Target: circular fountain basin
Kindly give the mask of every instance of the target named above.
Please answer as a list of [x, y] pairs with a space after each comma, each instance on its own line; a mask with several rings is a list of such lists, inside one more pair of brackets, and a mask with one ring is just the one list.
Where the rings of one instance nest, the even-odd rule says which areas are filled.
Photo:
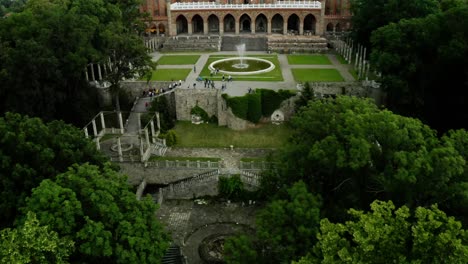
[[[258, 58], [250, 57], [234, 57], [232, 58], [228, 58], [215, 61], [208, 66], [209, 70], [214, 71], [217, 67], [221, 73], [231, 75], [250, 75], [269, 72], [275, 69], [275, 65], [271, 62], [267, 60]], [[224, 67], [230, 68], [229, 70], [225, 70]], [[255, 68], [256, 69], [248, 70], [251, 68]], [[242, 63], [239, 62], [242, 61]]]

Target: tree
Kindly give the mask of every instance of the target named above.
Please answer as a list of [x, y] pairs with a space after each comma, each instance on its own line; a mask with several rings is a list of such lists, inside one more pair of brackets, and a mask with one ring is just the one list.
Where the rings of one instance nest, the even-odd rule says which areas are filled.
[[348, 211], [352, 219], [343, 224], [335, 224], [324, 218], [320, 224], [320, 232], [317, 243], [314, 248], [314, 254], [304, 258], [299, 263], [309, 263], [465, 263], [468, 256], [468, 233], [463, 229], [461, 223], [448, 216], [434, 205], [429, 208], [418, 207], [412, 215], [409, 208], [404, 206], [396, 210], [392, 202], [374, 201], [371, 205], [371, 212], [365, 212], [352, 209]]
[[283, 200], [282, 199], [273, 201], [257, 215], [257, 235], [260, 245], [265, 249], [266, 255], [265, 259], [274, 259], [280, 262], [288, 262], [299, 256], [305, 255], [315, 243], [320, 217], [321, 198], [308, 192], [306, 185], [302, 182], [297, 182], [288, 191], [288, 198]]
[[21, 210], [35, 212], [41, 224], [48, 225], [61, 236], [71, 238], [75, 243], [75, 250], [71, 256], [72, 261], [92, 263], [159, 263], [168, 246], [169, 238], [155, 217], [156, 206], [149, 196], [141, 201], [136, 200], [135, 196], [127, 182], [127, 178], [119, 174], [108, 167], [100, 168], [93, 165], [85, 164], [80, 166], [76, 165], [72, 167], [66, 172], [57, 176], [55, 180], [44, 180], [39, 187], [34, 189], [31, 197], [27, 199], [27, 205]]
[[17, 215], [17, 208], [24, 206], [24, 199], [30, 195], [32, 188], [37, 187], [43, 179], [53, 179], [58, 174], [65, 171], [71, 164], [87, 162], [101, 166], [109, 160], [103, 154], [97, 151], [95, 145], [89, 140], [85, 138], [82, 131], [61, 121], [55, 121], [45, 124], [38, 118], [31, 118], [12, 113], [6, 113], [4, 117], [0, 117], [0, 161], [0, 193], [1, 197], [0, 204], [0, 210], [2, 217], [0, 221], [0, 227], [10, 226]]
[[254, 247], [253, 243], [249, 237], [245, 235], [238, 235], [240, 236], [235, 236], [227, 238], [225, 242], [223, 256], [224, 254], [224, 261], [229, 264], [258, 263], [257, 257], [257, 253]]
[[56, 232], [50, 230], [49, 226], [40, 226], [38, 221], [34, 213], [28, 212], [24, 224], [14, 229], [7, 228], [0, 231], [0, 259], [1, 263], [67, 263], [67, 259], [73, 248], [73, 242], [66, 238], [60, 238]]
[[466, 161], [452, 145], [442, 143], [436, 136], [435, 132], [418, 120], [397, 115], [387, 110], [380, 110], [371, 100], [340, 96], [335, 99], [314, 100], [291, 120], [293, 131], [289, 143], [281, 155], [281, 160], [276, 172], [266, 173], [262, 182], [268, 182], [263, 193], [282, 193], [284, 188], [299, 180], [303, 180], [312, 191], [321, 195], [324, 200], [323, 215], [335, 219], [343, 219], [345, 210], [351, 207], [365, 209], [374, 199], [390, 199], [399, 205], [407, 204], [412, 207], [428, 205], [438, 202], [448, 203], [464, 193], [459, 186], [466, 181], [463, 177]]
[[352, 20], [354, 37], [357, 42], [369, 48], [371, 47], [370, 43], [371, 33], [375, 30], [391, 23], [395, 23], [405, 18], [411, 18], [424, 17], [430, 14], [437, 13], [439, 10], [439, 0], [416, 0], [412, 1], [398, 0], [351, 0], [351, 10], [353, 14]]
[[[404, 115], [420, 118], [440, 132], [464, 127], [468, 121], [468, 117], [456, 113], [468, 111], [465, 103], [468, 97], [468, 67], [466, 61], [468, 54], [468, 22], [464, 19], [468, 14], [468, 3], [445, 1], [444, 6], [445, 11], [422, 18], [403, 20], [397, 23], [380, 28], [373, 33], [371, 38], [373, 49], [371, 56], [372, 63], [382, 74], [381, 82], [388, 96], [387, 104], [389, 108]], [[447, 87], [442, 91], [439, 87]], [[454, 116], [448, 120], [447, 116]]]

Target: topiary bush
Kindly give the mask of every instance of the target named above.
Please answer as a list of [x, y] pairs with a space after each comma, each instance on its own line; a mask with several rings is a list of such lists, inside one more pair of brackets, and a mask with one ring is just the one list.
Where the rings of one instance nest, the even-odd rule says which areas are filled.
[[166, 133], [163, 133], [159, 135], [159, 138], [166, 139], [166, 145], [170, 147], [176, 145], [178, 141], [178, 137], [176, 132], [174, 130], [170, 130]]

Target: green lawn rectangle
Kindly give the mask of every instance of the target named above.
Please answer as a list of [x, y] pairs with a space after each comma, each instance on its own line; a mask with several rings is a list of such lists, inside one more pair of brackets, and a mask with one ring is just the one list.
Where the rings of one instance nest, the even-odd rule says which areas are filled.
[[344, 81], [343, 77], [340, 74], [336, 69], [291, 69], [293, 75], [296, 81], [301, 82], [340, 82]]
[[158, 65], [187, 65], [196, 64], [196, 63], [200, 57], [200, 55], [163, 55], [157, 62]]
[[286, 124], [280, 125], [266, 124], [258, 128], [253, 128], [241, 131], [232, 130], [226, 127], [221, 127], [215, 124], [205, 124], [195, 125], [185, 121], [177, 122], [177, 123], [174, 129], [178, 137], [178, 141], [175, 147], [212, 147], [229, 148], [231, 144], [236, 148], [278, 148], [285, 145], [290, 134], [290, 129]]
[[329, 59], [326, 55], [289, 55], [287, 56], [288, 60], [288, 63], [292, 65], [330, 65], [332, 64]]
[[342, 55], [338, 54], [336, 54], [336, 57], [338, 61], [342, 64], [348, 64], [348, 63]]
[[[273, 55], [250, 55], [247, 57], [255, 57], [265, 59], [271, 61], [275, 65], [275, 69], [267, 73], [256, 74], [252, 75], [232, 75], [234, 81], [238, 80], [243, 81], [283, 81], [283, 77], [277, 56], [272, 54]], [[222, 74], [218, 73], [217, 75], [210, 76], [210, 71], [207, 67], [213, 62], [225, 58], [235, 57], [235, 55], [211, 55], [202, 70], [200, 76], [204, 78], [208, 78], [215, 81], [222, 81]]]
[[185, 80], [187, 76], [188, 76], [192, 69], [188, 69], [158, 69], [152, 72], [151, 81], [172, 81]]

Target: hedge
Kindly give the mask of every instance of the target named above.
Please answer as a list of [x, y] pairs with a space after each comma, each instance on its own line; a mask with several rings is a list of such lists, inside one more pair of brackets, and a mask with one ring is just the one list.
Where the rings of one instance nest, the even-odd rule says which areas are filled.
[[247, 120], [254, 123], [258, 123], [258, 122], [262, 116], [262, 111], [261, 98], [260, 94], [256, 93], [254, 94], [247, 94], [246, 96], [248, 103], [248, 105]]
[[277, 92], [272, 90], [264, 89], [257, 89], [257, 91], [260, 91], [261, 97], [262, 115], [267, 117], [272, 115], [271, 114], [277, 109], [278, 109], [283, 101], [295, 95], [294, 93], [288, 90], [280, 90]]

